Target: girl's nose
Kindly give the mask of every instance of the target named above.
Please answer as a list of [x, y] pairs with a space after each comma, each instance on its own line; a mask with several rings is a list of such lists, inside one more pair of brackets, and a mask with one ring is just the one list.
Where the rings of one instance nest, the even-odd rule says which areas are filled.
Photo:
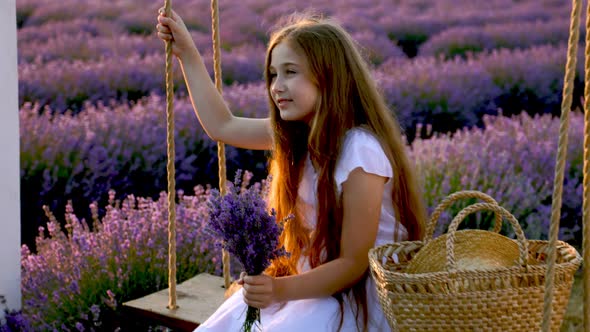
[[284, 89], [284, 84], [279, 79], [275, 78], [275, 79], [271, 85], [271, 92], [275, 94], [277, 93], [284, 92], [285, 88]]

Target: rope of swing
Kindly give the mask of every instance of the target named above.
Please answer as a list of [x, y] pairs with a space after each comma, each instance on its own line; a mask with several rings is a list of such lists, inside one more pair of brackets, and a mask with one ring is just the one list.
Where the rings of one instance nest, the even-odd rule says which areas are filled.
[[[544, 301], [542, 331], [547, 332], [551, 330], [552, 308], [554, 289], [554, 282], [556, 259], [556, 251], [561, 213], [563, 185], [567, 151], [568, 138], [569, 116], [572, 103], [577, 60], [582, 0], [573, 0], [572, 7], [566, 64], [561, 109], [558, 146], [552, 199], [552, 203], [547, 260], [548, 264], [545, 279]], [[585, 307], [585, 331], [590, 331], [590, 306], [588, 280], [588, 266], [590, 260], [588, 231], [590, 227], [588, 221], [589, 186], [590, 182], [588, 178], [588, 147], [590, 147], [590, 132], [588, 126], [590, 122], [589, 114], [590, 100], [590, 86], [589, 82], [590, 66], [588, 59], [590, 52], [590, 36], [586, 35], [585, 66], [585, 125], [584, 140], [583, 195], [584, 259], [584, 273], [585, 293], [584, 297]], [[587, 16], [587, 28], [589, 23], [590, 16]], [[590, 12], [590, 3], [588, 8]]]
[[[171, 41], [167, 41], [165, 45], [166, 60], [166, 101], [167, 145], [168, 217], [169, 265], [169, 301], [168, 308], [172, 310], [178, 307], [176, 301], [176, 220], [175, 193], [175, 174], [174, 115], [173, 108], [174, 88], [172, 66], [172, 62], [173, 58]], [[222, 92], [222, 88], [219, 31], [219, 13], [217, 0], [212, 0], [211, 4], [212, 18], [212, 32], [214, 56], [214, 71], [215, 85], [220, 94]], [[219, 178], [219, 190], [223, 196], [226, 192], [226, 170], [225, 147], [223, 143], [218, 142]], [[230, 271], [230, 257], [227, 251], [223, 249], [222, 253], [223, 273], [225, 288], [228, 289], [231, 283], [229, 269]], [[166, 16], [170, 16], [171, 4], [171, 0], [165, 0], [165, 10]]]
[[[171, 41], [166, 41], [165, 45], [166, 79], [166, 111], [167, 133], [167, 177], [168, 185], [167, 189], [168, 193], [168, 232], [169, 250], [168, 254], [169, 258], [168, 262], [169, 282], [169, 300], [168, 309], [173, 310], [177, 308], [176, 299], [176, 222], [175, 193], [175, 160], [174, 117], [173, 106], [174, 90], [172, 64], [173, 57], [172, 52], [172, 45]], [[171, 0], [165, 0], [165, 13], [167, 17], [171, 17]]]
[[[221, 60], [220, 55], [219, 17], [218, 1], [216, 0], [211, 0], [212, 22], [213, 55], [214, 65], [214, 75], [215, 85], [220, 94], [222, 93]], [[226, 170], [225, 145], [221, 142], [217, 142], [218, 151], [219, 185], [220, 195], [226, 195]], [[223, 274], [225, 289], [229, 289], [231, 283], [230, 276], [230, 254], [223, 248], [222, 253]]]
[[590, 2], [587, 6], [586, 17], [585, 56], [585, 78], [584, 101], [584, 140], [583, 145], [584, 149], [583, 166], [583, 256], [583, 286], [584, 306], [583, 310], [584, 324], [584, 331], [590, 331], [590, 36], [587, 31], [590, 31]]

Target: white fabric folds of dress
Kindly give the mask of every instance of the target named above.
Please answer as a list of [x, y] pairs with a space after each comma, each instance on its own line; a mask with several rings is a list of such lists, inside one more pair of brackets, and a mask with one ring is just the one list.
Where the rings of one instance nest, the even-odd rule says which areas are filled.
[[[393, 171], [390, 163], [377, 139], [368, 130], [355, 128], [347, 132], [343, 148], [336, 167], [335, 178], [340, 192], [342, 183], [346, 181], [351, 171], [360, 167], [366, 172], [389, 178], [384, 189], [378, 232], [375, 246], [407, 239], [407, 231], [396, 219], [391, 200], [392, 180]], [[340, 308], [337, 300], [331, 297], [318, 298], [289, 301], [281, 308], [276, 304], [261, 310], [261, 330], [268, 332], [286, 332], [337, 331], [340, 320]], [[239, 331], [244, 321], [247, 306], [243, 300], [243, 295], [241, 289], [228, 298], [216, 311], [216, 312], [195, 330], [199, 332], [210, 331]], [[315, 228], [317, 200], [316, 196], [317, 176], [310, 161], [307, 157], [303, 176], [299, 186], [297, 206], [311, 229]], [[369, 319], [368, 331], [388, 331], [389, 327], [378, 300], [373, 280], [369, 277], [366, 283]], [[344, 319], [341, 331], [357, 331], [357, 324], [349, 305], [345, 303]], [[304, 272], [309, 269], [306, 259], [302, 259], [299, 272]]]

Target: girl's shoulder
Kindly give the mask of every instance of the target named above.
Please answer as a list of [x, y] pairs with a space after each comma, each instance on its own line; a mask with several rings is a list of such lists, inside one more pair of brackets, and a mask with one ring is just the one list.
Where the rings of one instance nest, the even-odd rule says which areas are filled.
[[335, 177], [339, 190], [342, 183], [347, 179], [350, 172], [355, 169], [360, 167], [366, 172], [389, 178], [393, 177], [393, 170], [390, 162], [381, 144], [375, 134], [369, 130], [362, 127], [356, 127], [351, 129], [346, 133], [343, 145], [338, 160]]
[[366, 153], [360, 153], [364, 149], [368, 149], [368, 152], [374, 153], [376, 155], [387, 159], [386, 154], [379, 139], [370, 129], [363, 127], [354, 127], [346, 132], [340, 155], [341, 157], [347, 155], [366, 156]]
[[344, 147], [353, 145], [357, 145], [361, 144], [366, 145], [375, 145], [382, 149], [378, 139], [373, 132], [368, 129], [364, 127], [354, 127], [348, 130], [345, 135], [344, 143]]

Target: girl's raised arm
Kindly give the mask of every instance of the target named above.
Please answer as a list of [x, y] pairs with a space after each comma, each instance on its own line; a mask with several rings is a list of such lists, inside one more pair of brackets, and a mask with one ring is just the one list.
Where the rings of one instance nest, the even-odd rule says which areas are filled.
[[198, 118], [205, 131], [212, 139], [241, 148], [249, 149], [266, 150], [270, 149], [272, 145], [272, 132], [269, 118], [260, 119], [237, 117], [232, 114], [213, 83], [207, 71], [201, 56], [193, 41], [191, 36], [181, 18], [173, 11], [170, 17], [165, 17], [161, 8], [157, 28], [159, 38], [165, 41], [172, 40], [173, 53], [178, 57], [193, 107]]

